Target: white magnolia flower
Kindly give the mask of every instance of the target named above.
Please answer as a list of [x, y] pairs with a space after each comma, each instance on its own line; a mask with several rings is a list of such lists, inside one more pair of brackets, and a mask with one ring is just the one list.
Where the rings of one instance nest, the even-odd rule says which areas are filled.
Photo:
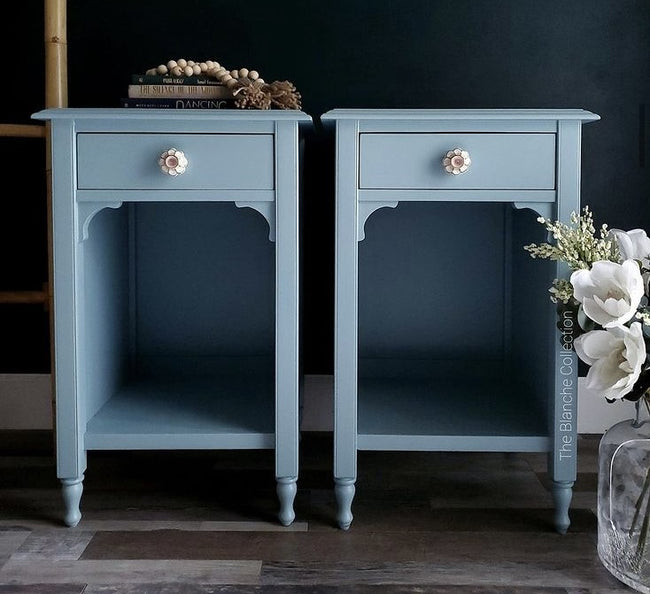
[[646, 357], [646, 349], [640, 322], [635, 322], [628, 328], [624, 326], [614, 327], [607, 330], [596, 330], [588, 332], [575, 339], [574, 344], [575, 350], [581, 360], [590, 365], [586, 380], [587, 387], [601, 392], [606, 399], [611, 400], [620, 399], [631, 392], [642, 370]]
[[644, 267], [648, 267], [650, 263], [650, 240], [644, 229], [634, 229], [626, 232], [619, 229], [610, 229], [610, 233], [615, 237], [618, 245], [622, 260], [633, 259], [639, 260], [643, 263]]
[[582, 304], [585, 314], [591, 319], [606, 329], [624, 324], [633, 318], [644, 294], [644, 284], [638, 263], [634, 259], [629, 259], [620, 264], [609, 261], [598, 261], [593, 263], [591, 269], [581, 269], [572, 273], [570, 281], [574, 288], [574, 296]]

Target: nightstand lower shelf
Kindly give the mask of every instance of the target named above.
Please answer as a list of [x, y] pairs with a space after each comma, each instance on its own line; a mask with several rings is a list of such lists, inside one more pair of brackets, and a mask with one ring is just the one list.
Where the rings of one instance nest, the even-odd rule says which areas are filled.
[[275, 447], [274, 412], [274, 385], [272, 376], [236, 375], [211, 378], [148, 379], [130, 382], [119, 389], [88, 422], [85, 435], [85, 446], [87, 450], [188, 449], [262, 449]]
[[359, 379], [358, 406], [358, 429], [357, 446], [359, 450], [446, 451], [549, 451], [551, 447], [548, 424], [548, 413], [526, 397], [526, 386], [499, 380], [464, 380], [456, 381], [427, 378], [363, 378]]

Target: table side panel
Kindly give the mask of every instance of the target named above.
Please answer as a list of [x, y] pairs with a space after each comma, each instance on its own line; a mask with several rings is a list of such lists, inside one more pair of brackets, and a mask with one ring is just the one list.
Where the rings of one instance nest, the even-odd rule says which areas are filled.
[[79, 258], [76, 240], [74, 201], [74, 186], [76, 159], [74, 148], [74, 125], [67, 121], [58, 121], [51, 124], [52, 168], [53, 283], [54, 301], [54, 364], [56, 417], [57, 477], [71, 479], [81, 476], [86, 469], [86, 457], [82, 441], [86, 423], [84, 397], [80, 388], [78, 338], [82, 321], [78, 305], [82, 290], [80, 279]]
[[336, 205], [335, 222], [336, 230], [335, 253], [335, 352], [334, 401], [335, 405], [334, 420], [334, 476], [338, 479], [356, 479], [358, 348], [358, 211], [357, 189], [358, 185], [358, 123], [353, 120], [337, 123], [336, 154]]
[[276, 275], [275, 312], [276, 319], [275, 346], [275, 380], [276, 478], [295, 480], [298, 475], [299, 407], [299, 269], [300, 261], [299, 230], [299, 169], [290, 165], [298, 162], [298, 126], [291, 122], [278, 122], [276, 132], [276, 167], [277, 175], [276, 212], [275, 271]]

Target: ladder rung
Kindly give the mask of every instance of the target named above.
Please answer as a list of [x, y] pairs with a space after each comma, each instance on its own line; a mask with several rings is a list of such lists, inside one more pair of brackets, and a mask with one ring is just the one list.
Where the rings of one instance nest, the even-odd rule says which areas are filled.
[[49, 299], [49, 295], [46, 291], [28, 290], [22, 291], [0, 291], [0, 304], [32, 304], [47, 303]]
[[32, 124], [0, 124], [0, 136], [13, 137], [36, 138], [40, 137], [44, 138], [46, 134], [46, 130], [44, 125]]

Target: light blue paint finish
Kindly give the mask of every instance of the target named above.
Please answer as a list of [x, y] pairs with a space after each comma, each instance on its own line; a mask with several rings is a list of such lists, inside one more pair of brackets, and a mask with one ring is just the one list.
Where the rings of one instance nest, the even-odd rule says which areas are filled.
[[113, 201], [94, 202], [90, 203], [86, 202], [81, 204], [77, 199], [77, 241], [80, 242], [88, 238], [88, 230], [91, 222], [95, 216], [101, 211], [108, 208], [118, 209], [122, 206], [123, 202]]
[[422, 436], [455, 436], [472, 439], [473, 446], [479, 451], [495, 437], [547, 437], [548, 429], [544, 404], [528, 398], [526, 383], [501, 377], [497, 380], [478, 378], [452, 377], [413, 378], [403, 377], [361, 378], [359, 384], [359, 434], [368, 435]]
[[236, 201], [235, 204], [238, 208], [250, 208], [256, 211], [262, 215], [268, 223], [269, 229], [268, 240], [274, 242], [276, 237], [276, 218], [275, 205], [274, 201], [267, 202], [257, 201]]
[[299, 169], [293, 164], [298, 163], [298, 126], [296, 122], [284, 121], [276, 123], [276, 175], [277, 181], [275, 255], [276, 274], [275, 293], [275, 328], [276, 338], [275, 361], [275, 380], [276, 406], [275, 415], [276, 437], [276, 474], [281, 502], [280, 521], [286, 525], [294, 519], [289, 508], [295, 494], [295, 482], [298, 475], [299, 405], [299, 375], [296, 363], [299, 359], [299, 190]]
[[[77, 185], [79, 190], [126, 189], [132, 190], [227, 189], [274, 189], [273, 136], [253, 134], [102, 134], [82, 133], [77, 136]], [[158, 162], [161, 154], [170, 148], [183, 151], [188, 161], [186, 172], [177, 176], [163, 175]]]
[[[566, 490], [566, 484], [575, 482], [577, 467], [577, 401], [578, 379], [578, 359], [564, 333], [556, 328], [555, 339], [552, 344], [552, 366], [555, 397], [551, 402], [551, 411], [554, 429], [554, 443], [552, 463], [550, 470], [553, 480]], [[580, 208], [581, 136], [580, 124], [576, 122], [561, 122], [558, 132], [558, 200], [556, 206], [556, 219], [568, 221], [572, 212], [578, 212]], [[571, 275], [568, 265], [556, 262], [553, 276], [560, 278], [567, 278]], [[578, 321], [562, 318], [562, 326], [568, 333], [571, 329], [569, 322], [574, 324]], [[565, 494], [558, 501], [568, 503], [570, 496]]]
[[277, 481], [276, 491], [280, 502], [280, 510], [278, 515], [281, 525], [288, 526], [295, 520], [295, 513], [293, 508], [293, 504], [297, 491], [296, 479], [286, 478], [278, 478]]
[[[394, 209], [385, 209], [372, 215], [366, 224], [366, 238], [358, 245], [359, 259], [359, 354], [360, 358], [420, 360], [487, 359], [502, 360], [504, 344], [504, 247], [501, 239], [504, 235], [504, 211], [507, 205], [500, 204], [434, 203], [401, 203]], [[489, 271], [490, 279], [475, 290], [466, 290], [477, 282], [477, 271]], [[463, 221], [462, 232], [449, 221]], [[472, 329], [472, 341], [467, 340], [468, 326]]]
[[[152, 190], [140, 189], [136, 190], [122, 189], [119, 193], [119, 199], [123, 202], [249, 202], [261, 203], [275, 202], [275, 190], [223, 189], [185, 189], [181, 191], [177, 189], [161, 190]], [[78, 203], [97, 203], [106, 204], [114, 200], [117, 194], [118, 190], [77, 190], [76, 194]]]
[[572, 497], [572, 489], [574, 482], [573, 480], [565, 482], [554, 480], [552, 488], [552, 492], [555, 505], [555, 511], [554, 520], [557, 530], [561, 534], [565, 534], [570, 526], [569, 510]]
[[[569, 376], [563, 374], [556, 313], [546, 291], [555, 275], [568, 272], [552, 263], [532, 260], [522, 246], [547, 239], [535, 213], [568, 221], [570, 212], [579, 208], [581, 125], [600, 117], [583, 110], [334, 110], [321, 116], [326, 129], [332, 125], [336, 138], [336, 190], [335, 395], [334, 476], [338, 526], [349, 529], [352, 518], [357, 449], [395, 450], [530, 451], [549, 452], [554, 486], [557, 531], [565, 533], [569, 525], [568, 512], [575, 472], [575, 457], [563, 456], [562, 445], [575, 440], [575, 423], [566, 432], [560, 423], [575, 412], [575, 400], [567, 408], [562, 387]], [[440, 141], [437, 152], [451, 139], [481, 140], [480, 150], [470, 150], [472, 162], [469, 173], [445, 178], [429, 147]], [[483, 170], [474, 168], [482, 156], [491, 165]], [[516, 159], [523, 150], [521, 169]]]
[[82, 287], [79, 279], [82, 274], [81, 257], [76, 239], [74, 200], [75, 157], [74, 146], [74, 127], [71, 121], [56, 121], [51, 124], [52, 166], [52, 192], [54, 196], [67, 197], [59, 200], [52, 213], [54, 272], [66, 281], [54, 284], [54, 341], [57, 346], [54, 351], [54, 371], [56, 379], [56, 406], [57, 474], [60, 479], [76, 479], [84, 473], [86, 466], [86, 452], [80, 445], [85, 428], [85, 402], [79, 391], [78, 337], [80, 330], [79, 310], [74, 306], [81, 297]]
[[548, 202], [544, 202], [532, 201], [528, 202], [524, 201], [518, 201], [511, 204], [515, 209], [529, 209], [533, 211], [538, 215], [549, 219], [552, 217], [555, 210], [554, 206], [554, 201]]
[[79, 130], [123, 131], [128, 132], [138, 127], [138, 123], [147, 122], [145, 130], [156, 132], [163, 130], [194, 128], [197, 124], [219, 133], [224, 130], [231, 131], [235, 130], [241, 133], [254, 133], [258, 131], [257, 125], [264, 124], [267, 131], [273, 131], [277, 121], [288, 121], [311, 124], [312, 118], [307, 113], [291, 110], [257, 110], [223, 109], [218, 111], [210, 110], [188, 110], [121, 108], [51, 108], [32, 115], [33, 119], [52, 120], [74, 120], [78, 125]]
[[385, 203], [396, 201], [401, 202], [414, 202], [419, 201], [434, 202], [514, 202], [523, 204], [528, 202], [535, 203], [554, 203], [556, 198], [556, 190], [505, 190], [471, 189], [462, 190], [454, 189], [441, 190], [427, 189], [411, 189], [407, 192], [401, 189], [381, 189], [365, 190], [358, 190], [358, 199], [360, 204]]
[[179, 379], [176, 373], [166, 377], [147, 378], [129, 381], [112, 395], [103, 407], [88, 422], [85, 438], [86, 449], [174, 449], [169, 445], [174, 442], [179, 449], [235, 449], [265, 447], [273, 447], [274, 413], [273, 377], [251, 372], [246, 374], [203, 376], [196, 374]]
[[554, 134], [557, 130], [557, 122], [550, 120], [517, 120], [487, 119], [478, 117], [461, 121], [452, 119], [448, 120], [438, 119], [425, 120], [397, 119], [390, 119], [381, 121], [375, 120], [365, 120], [360, 123], [360, 132], [365, 133], [403, 133], [426, 134], [452, 133], [456, 134], [495, 133], [503, 134], [508, 133], [543, 134], [549, 133]]
[[344, 530], [349, 529], [353, 519], [353, 515], [351, 511], [351, 507], [355, 492], [355, 479], [335, 478], [335, 496], [337, 503], [337, 512], [336, 517], [339, 527]]
[[[366, 133], [360, 135], [360, 189], [441, 189], [456, 190], [489, 188], [494, 189], [553, 189], [555, 185], [555, 134], [371, 134]], [[472, 161], [467, 171], [459, 175], [449, 175], [440, 165], [447, 152], [456, 148], [467, 150]]]
[[520, 436], [506, 436], [498, 435], [486, 436], [437, 434], [433, 435], [398, 435], [392, 434], [358, 434], [358, 450], [388, 451], [411, 451], [448, 452], [452, 451], [475, 452], [540, 452], [547, 451], [551, 446], [551, 442], [548, 437], [542, 435]]
[[353, 486], [357, 474], [356, 467], [358, 344], [358, 312], [357, 308], [358, 292], [358, 203], [356, 194], [358, 186], [358, 121], [342, 121], [337, 123], [336, 144], [336, 199], [335, 288], [334, 417], [334, 474], [335, 480]]
[[512, 235], [510, 253], [511, 298], [509, 307], [511, 319], [511, 347], [506, 375], [521, 386], [520, 395], [521, 405], [535, 410], [539, 420], [543, 425], [545, 435], [549, 436], [548, 449], [552, 448], [553, 425], [548, 413], [553, 388], [550, 372], [553, 368], [550, 348], [554, 340], [554, 330], [557, 316], [554, 304], [550, 301], [547, 291], [553, 280], [554, 263], [548, 261], [532, 259], [522, 246], [532, 243], [539, 243], [547, 240], [547, 234], [544, 228], [536, 219], [537, 213], [530, 209], [512, 210]]
[[453, 122], [454, 127], [461, 127], [465, 122], [473, 125], [477, 122], [495, 122], [495, 129], [499, 129], [510, 124], [516, 126], [520, 129], [526, 130], [530, 122], [545, 121], [558, 122], [563, 120], [580, 121], [588, 122], [600, 119], [598, 115], [582, 109], [390, 109], [338, 108], [329, 111], [321, 116], [322, 122], [330, 122], [344, 120], [354, 120], [359, 122], [360, 130], [365, 131], [368, 125], [374, 124], [380, 132], [397, 120], [401, 122], [414, 122], [422, 129], [430, 125], [437, 125], [441, 122]]
[[69, 527], [76, 527], [81, 519], [80, 502], [83, 491], [83, 474], [82, 476], [71, 478], [62, 478], [62, 496], [66, 512], [64, 518], [64, 523]]
[[[291, 111], [231, 110], [218, 111], [91, 109], [50, 109], [32, 117], [52, 121], [55, 327], [55, 361], [58, 475], [62, 482], [67, 525], [79, 523], [83, 475], [88, 450], [275, 448], [281, 523], [291, 523], [298, 470], [299, 326], [298, 294], [299, 128], [312, 122], [307, 114]], [[158, 171], [158, 152], [171, 147], [186, 151], [190, 164], [185, 174], [174, 179]]]
[[78, 340], [79, 348], [79, 377], [83, 384], [82, 391], [85, 395], [85, 418], [90, 419], [107, 402], [120, 387], [122, 380], [129, 372], [129, 267], [128, 263], [129, 251], [128, 216], [127, 209], [123, 207], [117, 210], [110, 208], [104, 209], [94, 218], [89, 227], [92, 240], [83, 241], [78, 248], [78, 252], [83, 255], [83, 296], [78, 304], [78, 311], [83, 324]]
[[268, 241], [268, 226], [260, 215], [248, 209], [239, 209], [231, 203], [147, 203], [135, 205], [134, 219], [136, 242], [135, 263], [136, 267], [137, 351], [140, 356], [195, 353], [200, 355], [233, 356], [274, 355], [274, 291], [275, 283], [274, 244]]
[[359, 242], [365, 239], [365, 224], [369, 217], [376, 211], [382, 208], [397, 208], [399, 201], [381, 201], [370, 202], [372, 201], [363, 202], [359, 195], [358, 208], [358, 225], [357, 238]]

